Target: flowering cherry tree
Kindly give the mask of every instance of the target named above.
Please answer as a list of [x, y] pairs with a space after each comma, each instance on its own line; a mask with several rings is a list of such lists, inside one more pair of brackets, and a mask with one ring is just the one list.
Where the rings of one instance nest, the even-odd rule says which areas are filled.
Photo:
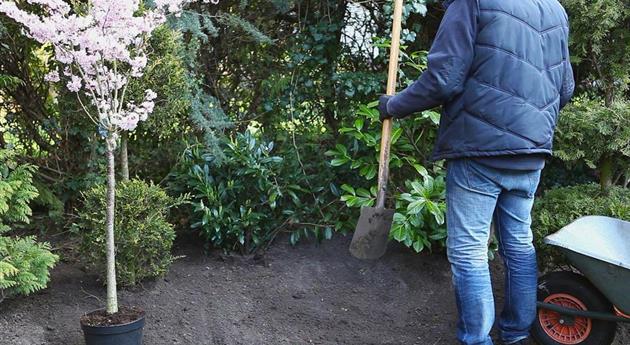
[[[150, 6], [141, 0], [89, 0], [73, 8], [62, 0], [26, 0], [0, 1], [0, 11], [24, 26], [24, 34], [43, 44], [50, 44], [54, 51], [54, 57], [59, 66], [59, 70], [53, 70], [44, 77], [48, 82], [64, 82], [68, 90], [77, 93], [77, 98], [86, 114], [94, 123], [106, 143], [108, 168], [107, 179], [108, 186], [106, 219], [107, 241], [107, 313], [118, 313], [115, 266], [114, 221], [115, 187], [115, 164], [114, 155], [120, 132], [133, 130], [153, 112], [156, 93], [149, 89], [145, 90], [143, 99], [138, 102], [126, 99], [126, 90], [130, 79], [141, 77], [147, 64], [146, 44], [153, 31], [166, 20], [167, 15], [179, 15], [189, 0], [153, 0]], [[216, 4], [219, 0], [202, 0]]]

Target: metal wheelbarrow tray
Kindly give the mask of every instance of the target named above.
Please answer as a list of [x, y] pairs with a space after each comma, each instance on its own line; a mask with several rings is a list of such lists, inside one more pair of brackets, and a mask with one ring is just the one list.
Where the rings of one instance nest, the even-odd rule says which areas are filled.
[[545, 243], [559, 248], [573, 266], [580, 270], [620, 311], [630, 315], [630, 223], [613, 218], [597, 216], [590, 216], [578, 219], [556, 233], [545, 238]]
[[539, 278], [538, 290], [537, 317], [532, 328], [532, 335], [541, 345], [609, 345], [613, 343], [616, 332], [617, 324], [630, 322], [628, 314], [630, 310], [630, 223], [612, 218], [596, 216], [590, 216], [576, 220], [556, 233], [545, 238], [545, 243], [557, 247], [566, 257], [571, 265], [579, 270], [581, 274], [571, 271], [558, 271], [550, 272]]

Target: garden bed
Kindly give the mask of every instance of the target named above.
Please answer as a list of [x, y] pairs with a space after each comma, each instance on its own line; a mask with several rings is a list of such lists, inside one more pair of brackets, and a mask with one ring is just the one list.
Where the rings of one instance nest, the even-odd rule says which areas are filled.
[[[285, 239], [278, 240], [264, 259], [249, 259], [215, 254], [207, 256], [195, 245], [180, 245], [177, 254], [186, 256], [176, 261], [166, 279], [144, 285], [136, 290], [120, 292], [121, 303], [142, 306], [147, 311], [147, 325], [145, 329], [145, 345], [185, 344], [197, 345], [246, 344], [456, 344], [454, 333], [456, 315], [452, 293], [448, 263], [442, 254], [418, 255], [394, 244], [384, 259], [374, 262], [364, 262], [351, 258], [346, 250], [350, 240], [339, 236], [321, 245], [301, 243], [297, 248], [290, 247]], [[53, 270], [50, 288], [30, 297], [7, 300], [0, 307], [0, 344], [23, 345], [83, 345], [82, 335], [79, 325], [79, 318], [83, 312], [100, 308], [105, 297], [103, 288], [94, 275], [86, 275], [79, 264], [62, 262]], [[492, 264], [498, 303], [502, 300], [499, 261]], [[630, 330], [621, 328], [615, 344], [630, 344]]]

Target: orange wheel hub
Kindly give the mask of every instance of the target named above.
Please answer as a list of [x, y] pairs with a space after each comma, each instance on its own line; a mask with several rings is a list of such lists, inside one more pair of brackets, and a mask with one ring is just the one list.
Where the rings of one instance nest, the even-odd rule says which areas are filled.
[[[544, 332], [553, 340], [561, 344], [579, 344], [588, 338], [592, 330], [592, 321], [590, 318], [569, 316], [565, 316], [551, 310], [540, 309], [538, 313], [538, 318]], [[561, 306], [566, 308], [587, 311], [586, 305], [576, 297], [566, 294], [552, 294], [545, 299], [544, 302]]]

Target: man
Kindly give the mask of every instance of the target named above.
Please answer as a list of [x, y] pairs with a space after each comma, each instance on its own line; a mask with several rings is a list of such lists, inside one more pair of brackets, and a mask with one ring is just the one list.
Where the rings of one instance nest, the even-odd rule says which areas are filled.
[[402, 118], [413, 113], [442, 105], [443, 112], [433, 159], [447, 159], [447, 195], [448, 257], [451, 265], [459, 317], [456, 336], [462, 345], [493, 344], [489, 334], [495, 319], [495, 309], [487, 258], [487, 245], [490, 234], [490, 223], [494, 221], [506, 270], [505, 283], [505, 304], [498, 323], [503, 344], [526, 344], [536, 311], [537, 267], [531, 226], [531, 209], [545, 159], [552, 153], [552, 141], [559, 110], [569, 102], [574, 90], [573, 72], [569, 60], [567, 14], [557, 0], [451, 0], [445, 2], [446, 12], [428, 57], [428, 68], [416, 82], [394, 97], [382, 96], [379, 107], [381, 118]]

